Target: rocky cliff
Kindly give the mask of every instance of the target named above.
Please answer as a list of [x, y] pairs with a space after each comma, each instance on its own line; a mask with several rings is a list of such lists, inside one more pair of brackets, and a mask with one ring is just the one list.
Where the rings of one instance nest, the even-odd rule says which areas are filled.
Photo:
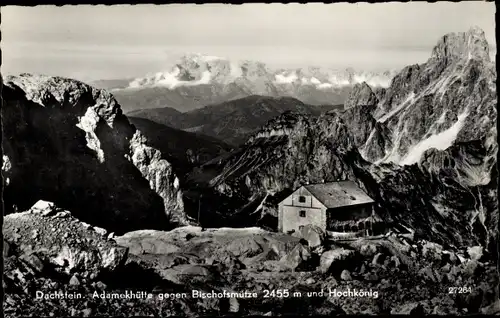
[[414, 230], [417, 235], [457, 247], [481, 244], [495, 254], [498, 231], [497, 181], [496, 156], [498, 146], [496, 142], [496, 74], [488, 56], [488, 48], [482, 30], [473, 27], [466, 33], [445, 35], [438, 43], [427, 63], [406, 67], [393, 79], [389, 88], [373, 90], [367, 85], [360, 85], [352, 92], [345, 111], [328, 113], [317, 118], [291, 113], [287, 113], [271, 121], [251, 138], [242, 148], [225, 157], [206, 164], [204, 168], [192, 174], [191, 179], [198, 186], [204, 182], [218, 195], [229, 196], [231, 200], [217, 200], [218, 212], [232, 210], [235, 215], [260, 214], [256, 212], [284, 191], [297, 187], [300, 183], [354, 179], [376, 200], [378, 212], [387, 220]]
[[145, 137], [129, 121], [112, 95], [103, 90], [96, 89], [78, 81], [61, 78], [23, 74], [5, 79], [2, 93], [3, 103], [3, 148], [4, 154], [2, 171], [6, 184], [4, 196], [6, 210], [25, 209], [40, 199], [49, 200], [66, 209], [70, 210], [81, 220], [117, 232], [147, 228], [169, 228], [172, 224], [184, 223], [183, 204], [178, 180], [169, 162], [161, 158], [161, 153], [148, 145]]

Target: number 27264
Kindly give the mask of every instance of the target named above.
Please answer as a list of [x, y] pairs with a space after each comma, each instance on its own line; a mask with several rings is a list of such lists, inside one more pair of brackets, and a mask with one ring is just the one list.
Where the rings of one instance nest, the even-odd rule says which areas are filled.
[[448, 287], [448, 293], [451, 294], [458, 294], [471, 293], [472, 291], [472, 287], [469, 287], [465, 286], [463, 287]]

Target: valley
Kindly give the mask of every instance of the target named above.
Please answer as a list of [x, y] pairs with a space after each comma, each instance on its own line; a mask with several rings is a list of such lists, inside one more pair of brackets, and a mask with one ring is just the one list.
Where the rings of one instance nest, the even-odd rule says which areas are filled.
[[250, 135], [270, 120], [286, 111], [292, 111], [317, 116], [324, 112], [335, 110], [343, 109], [343, 105], [308, 105], [303, 103], [296, 99], [288, 97], [273, 97], [253, 95], [244, 98], [228, 101], [220, 104], [208, 105], [202, 108], [183, 113], [179, 112], [174, 109], [167, 107], [163, 108], [143, 109], [132, 111], [126, 114], [130, 117], [144, 118], [167, 126], [216, 138], [236, 147], [245, 142]]

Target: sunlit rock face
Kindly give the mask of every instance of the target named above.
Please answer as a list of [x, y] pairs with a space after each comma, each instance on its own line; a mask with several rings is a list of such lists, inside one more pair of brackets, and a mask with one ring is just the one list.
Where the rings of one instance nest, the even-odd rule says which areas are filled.
[[135, 128], [122, 113], [120, 106], [111, 94], [74, 80], [54, 77], [24, 74], [5, 79], [2, 95], [4, 102], [2, 112], [4, 134], [3, 138], [4, 162], [2, 173], [8, 181], [4, 195], [6, 210], [12, 210], [14, 205], [21, 211], [40, 199], [51, 201], [64, 208], [70, 210], [79, 218], [87, 222], [115, 231], [122, 231], [140, 228], [168, 228], [173, 224], [184, 222], [183, 204], [177, 178], [168, 162], [161, 159], [159, 151], [148, 146], [145, 138]]

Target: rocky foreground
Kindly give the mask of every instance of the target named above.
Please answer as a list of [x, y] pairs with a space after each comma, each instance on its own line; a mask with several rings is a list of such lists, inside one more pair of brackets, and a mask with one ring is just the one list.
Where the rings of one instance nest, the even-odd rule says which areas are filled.
[[[313, 227], [307, 227], [295, 236], [269, 232], [258, 228], [205, 230], [195, 227], [182, 227], [168, 232], [149, 230], [133, 231], [117, 237], [103, 229], [82, 222], [49, 202], [39, 201], [28, 211], [6, 215], [4, 223], [4, 310], [6, 317], [32, 316], [117, 316], [121, 315], [164, 316], [169, 315], [192, 316], [232, 313], [266, 315], [270, 316], [290, 313], [309, 314], [453, 314], [462, 315], [474, 313], [500, 314], [497, 285], [498, 276], [494, 263], [479, 246], [460, 251], [447, 250], [440, 245], [425, 241], [416, 241], [409, 235], [390, 234], [374, 239], [360, 239], [353, 241], [329, 241], [325, 234]], [[200, 292], [222, 294], [220, 298], [199, 298]], [[351, 297], [335, 297], [328, 292], [352, 292]], [[229, 293], [238, 293], [237, 297], [228, 298]]]

